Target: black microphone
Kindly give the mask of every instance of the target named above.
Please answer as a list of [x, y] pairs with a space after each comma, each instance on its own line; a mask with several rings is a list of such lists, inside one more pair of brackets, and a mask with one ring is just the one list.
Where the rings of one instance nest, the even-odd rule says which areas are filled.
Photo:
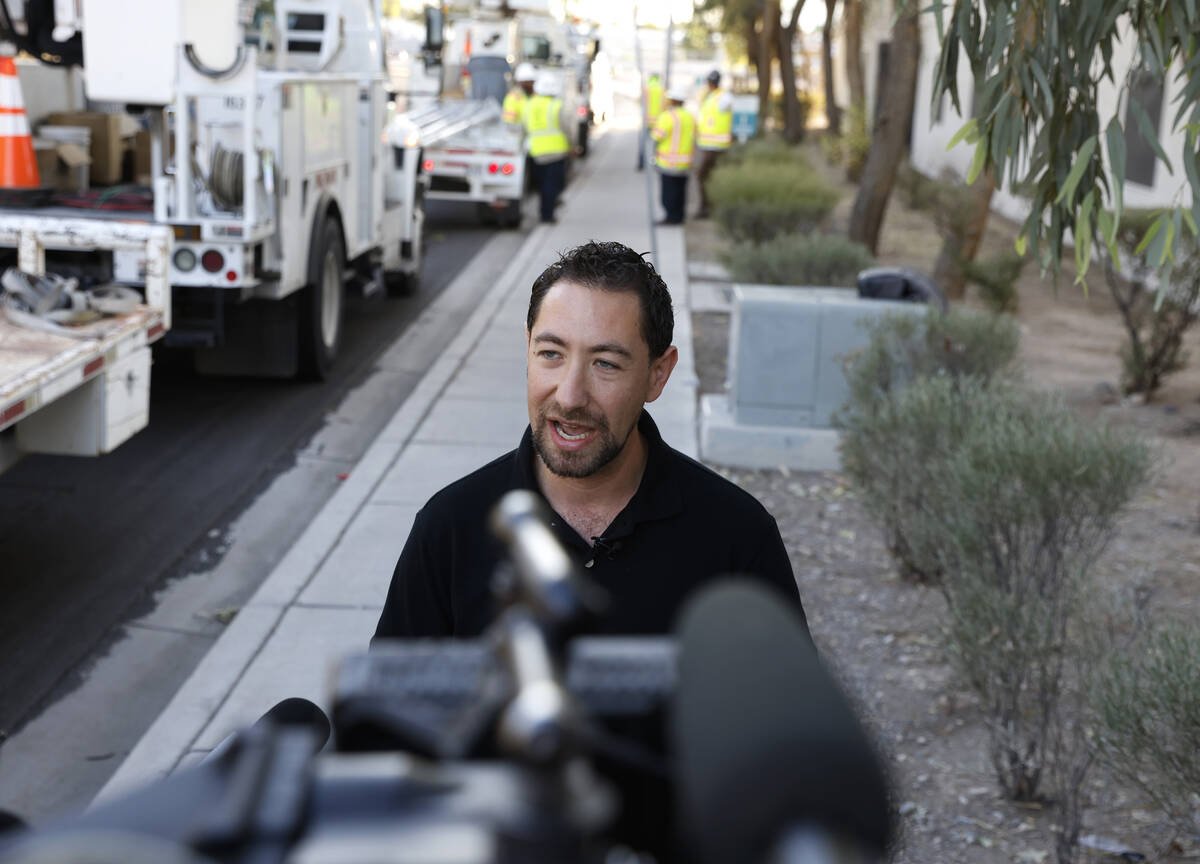
[[[313, 753], [320, 751], [328, 740], [331, 730], [330, 721], [322, 709], [310, 700], [299, 697], [289, 697], [277, 703], [254, 722], [250, 729], [257, 730], [269, 727], [303, 727], [313, 734]], [[240, 735], [247, 734], [239, 729], [227, 736], [201, 761], [207, 762], [218, 761], [230, 750]]]
[[679, 684], [670, 725], [677, 765], [679, 810], [688, 848], [705, 864], [760, 861], [777, 854], [794, 829], [812, 829], [833, 841], [847, 840], [858, 846], [856, 853], [884, 857], [892, 829], [886, 778], [878, 757], [842, 692], [824, 668], [798, 615], [765, 587], [745, 580], [725, 583], [701, 592], [683, 611], [679, 633]]
[[623, 542], [619, 539], [612, 539], [600, 536], [592, 536], [593, 548], [597, 555], [603, 555], [608, 559], [612, 560], [623, 547]]

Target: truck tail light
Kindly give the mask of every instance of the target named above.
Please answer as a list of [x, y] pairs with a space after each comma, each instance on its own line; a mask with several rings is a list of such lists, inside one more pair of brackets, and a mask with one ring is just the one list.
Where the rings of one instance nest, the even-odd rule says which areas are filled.
[[433, 160], [428, 159], [423, 162], [422, 166], [424, 171], [428, 172], [432, 172], [435, 166]]
[[506, 176], [512, 175], [515, 170], [515, 166], [511, 163], [504, 163], [501, 167], [501, 173]]
[[215, 273], [224, 268], [224, 258], [221, 252], [211, 249], [203, 253], [201, 260], [202, 267], [209, 273]]
[[493, 175], [497, 173], [500, 169], [497, 163], [493, 162], [488, 165], [488, 172]]

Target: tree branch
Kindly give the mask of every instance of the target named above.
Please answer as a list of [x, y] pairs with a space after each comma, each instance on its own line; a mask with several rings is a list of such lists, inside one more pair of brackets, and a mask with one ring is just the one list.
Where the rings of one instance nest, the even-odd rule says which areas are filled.
[[805, 0], [796, 0], [792, 10], [787, 28], [787, 32], [794, 33], [798, 25], [798, 19], [805, 4]]

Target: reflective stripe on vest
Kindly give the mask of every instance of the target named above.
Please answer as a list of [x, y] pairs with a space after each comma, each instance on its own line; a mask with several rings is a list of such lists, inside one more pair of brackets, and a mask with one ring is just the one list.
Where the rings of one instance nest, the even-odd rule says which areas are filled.
[[534, 158], [568, 153], [570, 148], [569, 141], [558, 123], [562, 104], [560, 100], [545, 96], [536, 95], [530, 98], [526, 106], [525, 119], [525, 127], [530, 139], [529, 144], [529, 155]]
[[689, 112], [682, 108], [672, 107], [661, 113], [655, 128], [665, 133], [657, 144], [655, 161], [659, 168], [670, 173], [684, 173], [691, 168], [695, 144], [695, 120]]
[[698, 141], [700, 148], [714, 150], [724, 150], [730, 147], [732, 140], [732, 111], [720, 111], [718, 105], [719, 100], [724, 95], [722, 90], [718, 89], [710, 93], [702, 102], [700, 114], [700, 127]]
[[504, 122], [517, 124], [521, 123], [523, 105], [527, 98], [524, 90], [518, 87], [510, 91], [505, 97], [502, 108], [503, 118]]
[[653, 126], [660, 114], [662, 114], [664, 89], [661, 83], [657, 80], [653, 80], [647, 85], [646, 92], [646, 122], [647, 126]]

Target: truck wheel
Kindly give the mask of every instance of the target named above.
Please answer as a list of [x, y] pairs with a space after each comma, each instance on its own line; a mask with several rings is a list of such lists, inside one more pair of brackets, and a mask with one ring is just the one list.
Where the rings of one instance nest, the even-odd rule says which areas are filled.
[[345, 251], [340, 229], [335, 219], [327, 219], [321, 229], [315, 269], [310, 283], [302, 292], [299, 326], [301, 371], [304, 376], [320, 380], [326, 379], [331, 371], [340, 346], [344, 307], [344, 285]]
[[509, 229], [515, 229], [520, 227], [522, 220], [522, 201], [519, 199], [509, 199], [506, 203], [506, 207], [501, 211], [497, 211], [497, 217], [502, 228]]
[[579, 123], [578, 144], [578, 155], [582, 158], [586, 158], [588, 154], [588, 148], [589, 124], [585, 119]]

